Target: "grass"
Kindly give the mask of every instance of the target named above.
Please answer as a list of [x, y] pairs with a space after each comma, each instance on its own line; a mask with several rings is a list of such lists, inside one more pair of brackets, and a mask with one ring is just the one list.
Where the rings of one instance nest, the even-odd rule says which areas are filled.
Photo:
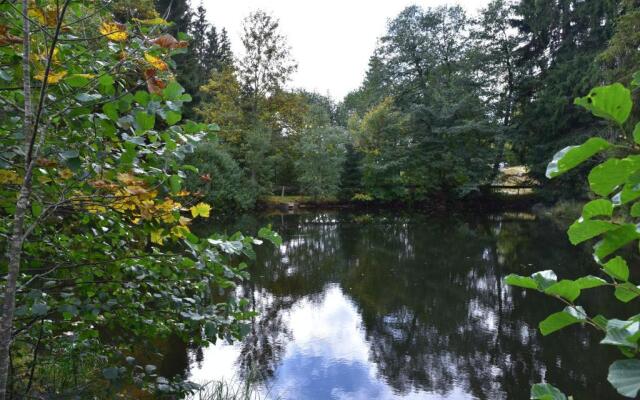
[[257, 390], [255, 385], [249, 382], [239, 382], [235, 381], [231, 382], [223, 381], [212, 381], [202, 386], [200, 390], [191, 396], [188, 400], [265, 400], [273, 398], [267, 394], [263, 394]]

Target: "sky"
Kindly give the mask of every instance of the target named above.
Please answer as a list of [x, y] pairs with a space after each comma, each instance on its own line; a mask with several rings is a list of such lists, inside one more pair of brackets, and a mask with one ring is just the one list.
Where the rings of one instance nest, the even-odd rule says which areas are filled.
[[[220, 29], [224, 27], [228, 30], [235, 56], [241, 56], [242, 46], [240, 38], [242, 31], [242, 20], [251, 12], [258, 9], [265, 10], [280, 19], [281, 32], [287, 37], [291, 52], [298, 64], [298, 70], [292, 78], [289, 88], [301, 88], [330, 96], [336, 100], [340, 100], [351, 91], [357, 89], [361, 84], [367, 69], [369, 57], [373, 54], [378, 38], [384, 35], [388, 21], [396, 16], [404, 7], [415, 4], [425, 7], [433, 7], [445, 4], [460, 4], [472, 13], [487, 4], [489, 0], [321, 0], [202, 0], [208, 15], [208, 20]], [[198, 5], [198, 0], [192, 0], [193, 7]]]

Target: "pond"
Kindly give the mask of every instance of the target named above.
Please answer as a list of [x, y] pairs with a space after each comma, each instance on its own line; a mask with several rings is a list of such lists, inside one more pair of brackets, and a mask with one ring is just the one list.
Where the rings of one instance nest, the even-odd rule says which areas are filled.
[[[502, 279], [509, 273], [527, 274], [551, 268], [564, 278], [574, 278], [585, 273], [598, 273], [588, 251], [570, 246], [563, 229], [527, 214], [435, 216], [403, 212], [378, 212], [370, 213], [324, 212], [242, 218], [230, 229], [252, 232], [268, 222], [285, 238], [281, 247], [265, 246], [260, 249], [257, 262], [251, 269], [253, 282], [241, 289], [259, 314], [252, 323], [250, 333], [241, 344], [219, 343], [206, 349], [190, 350], [186, 375], [196, 382], [216, 380], [237, 381], [250, 377], [264, 394], [281, 399], [528, 399], [531, 384], [545, 380], [582, 399], [621, 399], [606, 381], [608, 364], [618, 356], [615, 349], [599, 345], [599, 334], [578, 325], [544, 338], [539, 334], [536, 325], [549, 314], [563, 309], [561, 303], [537, 293], [505, 286]], [[581, 301], [589, 312], [631, 311], [619, 306], [607, 290], [595, 289]]]

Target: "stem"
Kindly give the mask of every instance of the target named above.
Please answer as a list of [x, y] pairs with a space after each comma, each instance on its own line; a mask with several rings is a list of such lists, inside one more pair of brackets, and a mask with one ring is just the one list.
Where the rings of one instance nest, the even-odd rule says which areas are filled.
[[[2, 319], [0, 323], [0, 400], [5, 400], [7, 395], [7, 388], [13, 319], [15, 308], [15, 300], [17, 281], [20, 265], [23, 241], [23, 230], [26, 211], [29, 205], [32, 183], [32, 167], [31, 163], [26, 163], [26, 171], [17, 202], [14, 218], [12, 235], [7, 249], [8, 267], [7, 281], [3, 298]], [[23, 28], [23, 53], [22, 57], [24, 102], [24, 122], [23, 127], [27, 144], [27, 151], [30, 152], [30, 144], [32, 133], [32, 115], [30, 71], [30, 23], [27, 17], [28, 11], [28, 0], [22, 0]]]
[[40, 89], [39, 103], [34, 120], [31, 98], [32, 94], [30, 60], [30, 21], [28, 17], [29, 0], [22, 0], [23, 38], [23, 51], [22, 58], [24, 102], [24, 122], [23, 127], [25, 135], [25, 173], [18, 197], [14, 217], [12, 233], [7, 248], [8, 269], [7, 280], [3, 299], [2, 318], [0, 325], [0, 400], [6, 400], [9, 368], [10, 351], [12, 340], [12, 330], [16, 299], [17, 279], [20, 271], [22, 251], [24, 242], [24, 231], [26, 214], [29, 207], [32, 190], [32, 180], [35, 163], [36, 143], [39, 122], [43, 111], [46, 94], [47, 84], [57, 40], [60, 34], [63, 19], [70, 0], [66, 0], [59, 15], [54, 36], [49, 50], [43, 83]]

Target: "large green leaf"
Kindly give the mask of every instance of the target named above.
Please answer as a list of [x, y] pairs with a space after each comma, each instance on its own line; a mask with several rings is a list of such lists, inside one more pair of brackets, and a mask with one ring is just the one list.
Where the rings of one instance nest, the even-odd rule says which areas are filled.
[[582, 217], [587, 220], [596, 217], [602, 216], [607, 217], [611, 217], [613, 214], [614, 207], [612, 202], [607, 199], [597, 199], [587, 203], [583, 208]]
[[538, 289], [538, 284], [534, 279], [530, 277], [525, 277], [514, 274], [509, 274], [505, 279], [505, 283], [512, 286], [523, 287], [521, 288]]
[[597, 137], [591, 138], [581, 145], [577, 146], [570, 146], [565, 148], [554, 155], [553, 159], [549, 164], [546, 171], [546, 176], [549, 178], [554, 178], [574, 168], [598, 153], [611, 147], [611, 144], [602, 138]]
[[557, 282], [557, 277], [554, 271], [550, 270], [546, 270], [544, 271], [537, 272], [530, 276], [536, 281], [539, 290], [544, 290], [551, 286]]
[[574, 103], [583, 107], [590, 111], [596, 116], [610, 120], [622, 125], [628, 119], [633, 105], [630, 90], [619, 83], [616, 83], [611, 85], [593, 88], [587, 97], [577, 98]]
[[545, 336], [571, 325], [578, 323], [582, 321], [582, 319], [578, 318], [565, 310], [565, 311], [558, 312], [550, 315], [544, 320], [540, 322], [539, 327], [541, 334]]
[[549, 384], [534, 384], [531, 389], [530, 399], [535, 400], [567, 400], [566, 395], [562, 393], [559, 389]]
[[579, 297], [581, 292], [578, 284], [573, 281], [569, 280], [561, 280], [544, 290], [544, 293], [550, 295], [559, 296], [567, 300], [572, 302]]
[[637, 348], [638, 336], [640, 329], [640, 323], [636, 321], [623, 321], [614, 319], [607, 322], [606, 331], [606, 337], [599, 343], [633, 348]]
[[612, 230], [605, 233], [603, 239], [594, 246], [594, 254], [598, 260], [602, 260], [617, 250], [635, 240], [640, 236], [635, 225], [631, 224], [620, 225], [616, 230]]
[[598, 236], [604, 233], [618, 229], [619, 225], [610, 222], [598, 220], [579, 220], [570, 226], [568, 233], [569, 239], [572, 244], [575, 245]]
[[622, 302], [627, 303], [631, 301], [640, 296], [640, 290], [635, 286], [631, 283], [627, 282], [616, 287], [614, 294], [617, 299]]
[[619, 256], [606, 263], [603, 267], [604, 271], [609, 275], [614, 278], [618, 280], [624, 281], [628, 281], [629, 277], [629, 268], [626, 261], [621, 257]]
[[598, 287], [606, 285], [607, 283], [604, 279], [597, 277], [589, 275], [578, 279], [575, 282], [581, 290], [582, 289], [589, 289]]
[[592, 190], [595, 193], [602, 196], [607, 196], [626, 181], [633, 171], [634, 173], [635, 163], [628, 159], [610, 159], [593, 168], [588, 177], [589, 183]]
[[137, 111], [135, 114], [135, 124], [136, 130], [140, 133], [145, 132], [154, 128], [155, 124], [155, 115], [146, 113], [145, 111]]
[[636, 359], [629, 360], [619, 360], [611, 364], [609, 369], [608, 380], [616, 389], [623, 396], [631, 398], [635, 398], [640, 390], [640, 360]]

